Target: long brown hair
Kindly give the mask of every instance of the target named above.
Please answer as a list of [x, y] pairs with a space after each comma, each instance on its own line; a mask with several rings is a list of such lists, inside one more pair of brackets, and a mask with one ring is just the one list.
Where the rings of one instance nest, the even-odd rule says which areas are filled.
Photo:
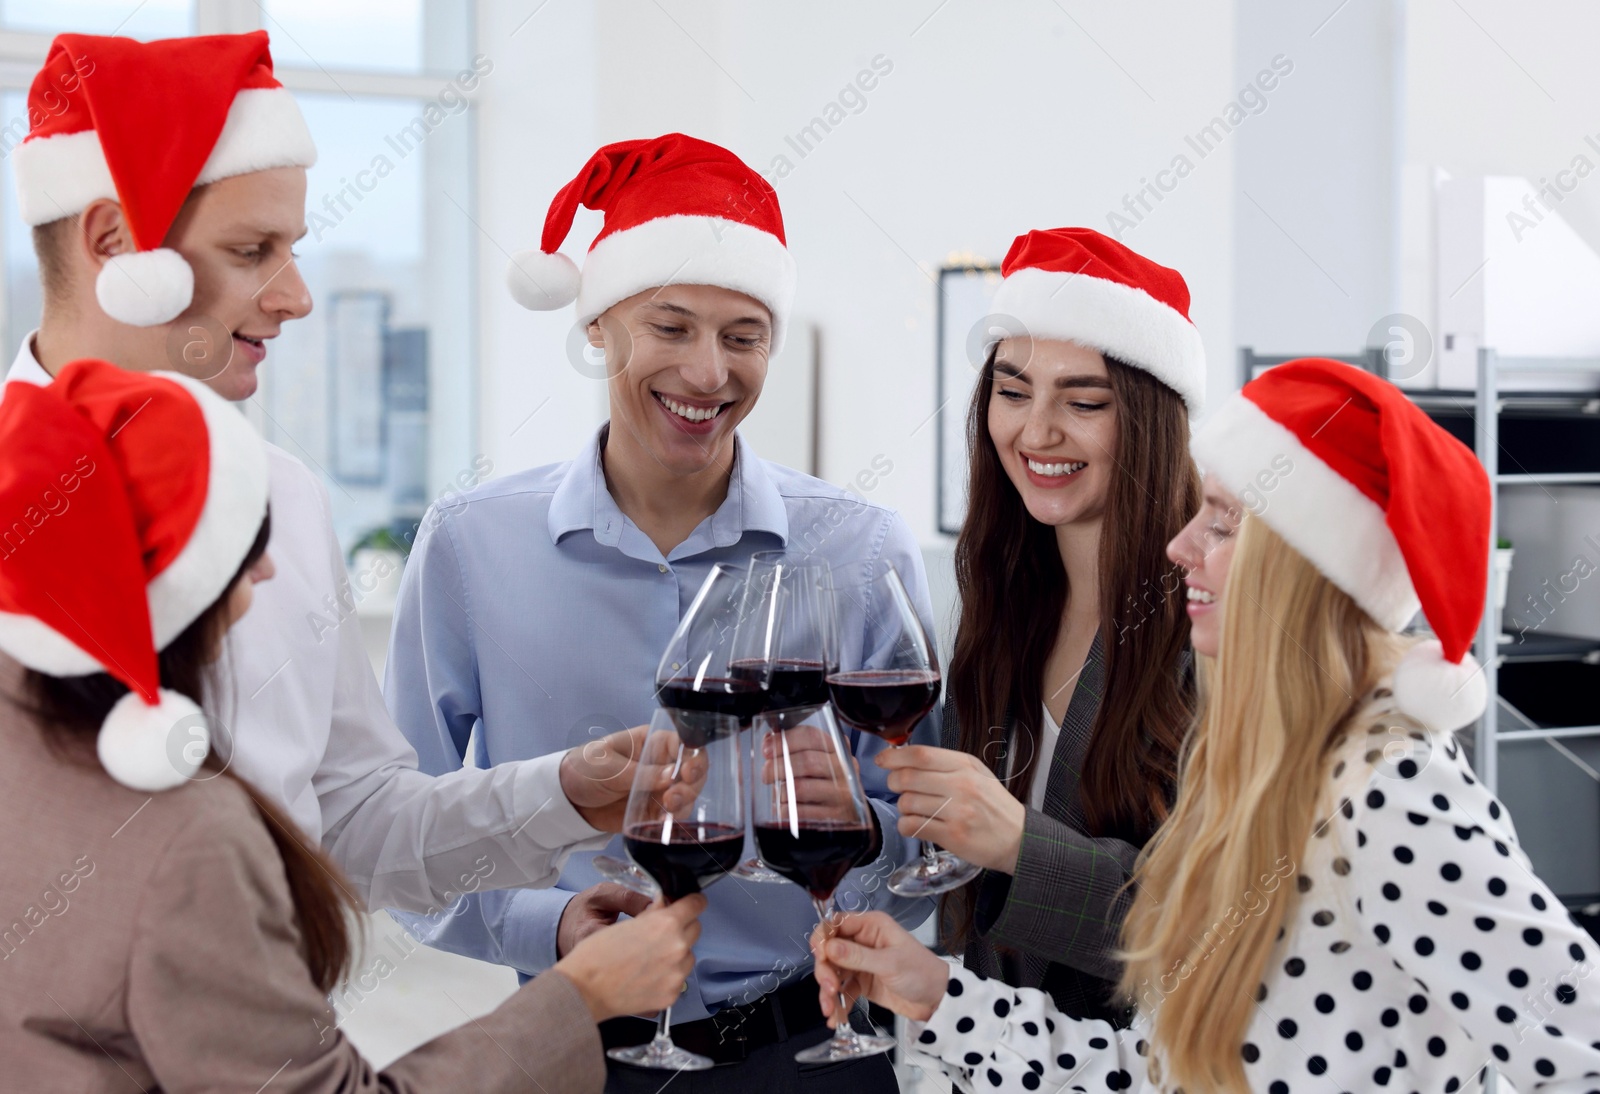
[[[344, 875], [319, 847], [308, 841], [288, 816], [246, 780], [226, 771], [213, 750], [202, 767], [222, 777], [233, 778], [245, 791], [262, 818], [282, 858], [302, 938], [303, 955], [314, 982], [323, 993], [331, 991], [349, 971], [352, 954], [349, 919], [361, 906]], [[61, 753], [93, 741], [110, 708], [130, 690], [120, 681], [106, 673], [61, 678], [30, 670], [25, 675], [26, 710], [36, 719], [48, 745]], [[161, 686], [184, 695], [207, 708], [211, 725], [219, 724], [210, 714], [211, 703], [225, 688], [227, 680], [215, 667], [226, 629], [226, 591], [159, 654]], [[227, 590], [231, 589], [264, 554], [270, 532], [269, 515]]]
[[[1099, 551], [1099, 612], [1105, 682], [1080, 780], [1089, 834], [1143, 843], [1168, 814], [1180, 747], [1193, 717], [1193, 689], [1181, 671], [1189, 637], [1181, 574], [1165, 557], [1166, 545], [1200, 508], [1199, 474], [1188, 454], [1189, 420], [1182, 398], [1147, 372], [1106, 356], [1118, 428]], [[961, 609], [948, 681], [960, 728], [960, 749], [981, 758], [1004, 780], [1008, 725], [1015, 725], [1027, 769], [1007, 783], [1018, 800], [1026, 800], [1030, 779], [1048, 777], [1049, 757], [1040, 756], [1042, 679], [1070, 594], [1054, 530], [1031, 517], [1001, 462], [987, 430], [998, 344], [989, 350], [971, 402], [967, 424], [970, 470], [967, 515], [955, 548], [955, 569]], [[951, 897], [944, 915], [957, 947], [972, 927], [972, 896], [965, 888]]]
[[1172, 814], [1150, 842], [1135, 873], [1136, 894], [1123, 928], [1124, 970], [1118, 993], [1154, 1018], [1152, 1038], [1167, 1064], [1167, 1082], [1192, 1090], [1243, 1092], [1249, 1089], [1238, 1047], [1257, 1011], [1256, 989], [1277, 937], [1300, 897], [1290, 878], [1299, 871], [1320, 811], [1332, 755], [1367, 693], [1393, 667], [1407, 641], [1389, 633], [1261, 520], [1246, 514], [1240, 526], [1223, 598], [1219, 657], [1201, 658], [1202, 710], [1182, 761], [1182, 782]]

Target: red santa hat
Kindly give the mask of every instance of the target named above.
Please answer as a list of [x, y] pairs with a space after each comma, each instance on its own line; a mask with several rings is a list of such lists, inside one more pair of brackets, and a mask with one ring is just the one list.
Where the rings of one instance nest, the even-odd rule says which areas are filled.
[[243, 415], [199, 382], [175, 373], [132, 373], [98, 360], [69, 363], [51, 385], [11, 384], [0, 407], [0, 649], [27, 667], [57, 677], [107, 672], [131, 689], [112, 709], [99, 732], [98, 755], [118, 783], [151, 792], [177, 785], [196, 772], [207, 750], [192, 748], [195, 730], [208, 740], [201, 710], [189, 698], [161, 687], [157, 655], [226, 591], [259, 532], [268, 501], [268, 464], [264, 446]]
[[30, 133], [13, 153], [20, 211], [26, 224], [37, 226], [80, 213], [98, 199], [118, 200], [138, 250], [110, 258], [96, 279], [97, 300], [108, 316], [134, 326], [158, 326], [180, 315], [193, 298], [193, 271], [178, 253], [161, 245], [192, 188], [232, 176], [278, 167], [310, 167], [317, 159], [314, 143], [293, 97], [275, 79], [265, 31], [143, 42], [126, 38], [73, 34], [57, 35], [29, 93]]
[[[671, 284], [714, 285], [747, 294], [767, 306], [773, 317], [773, 353], [781, 347], [795, 286], [795, 266], [787, 249], [777, 194], [763, 178], [727, 149], [675, 132], [653, 139], [624, 141], [601, 148], [551, 202], [539, 248], [514, 254], [506, 274], [510, 291], [518, 302], [531, 310], [555, 310], [577, 300], [578, 322], [586, 324], [620, 300], [651, 288]], [[559, 251], [580, 205], [604, 212], [604, 226], [591, 243], [581, 276], [575, 263]]]
[[1263, 498], [1254, 513], [1377, 621], [1393, 631], [1404, 627], [1420, 607], [1437, 637], [1412, 647], [1395, 671], [1394, 690], [1398, 706], [1421, 722], [1448, 731], [1469, 723], [1484, 710], [1487, 686], [1469, 650], [1484, 607], [1488, 580], [1490, 491], [1487, 475], [1471, 451], [1434, 422], [1393, 384], [1358, 368], [1327, 359], [1302, 359], [1276, 366], [1250, 382], [1208, 418], [1192, 440], [1195, 459], [1236, 494]]
[[1179, 394], [1193, 415], [1203, 404], [1205, 389], [1205, 354], [1201, 338], [1189, 317], [1190, 293], [1181, 274], [1141, 256], [1114, 239], [1087, 227], [1067, 227], [1027, 232], [1015, 239], [1001, 265], [1003, 280], [990, 307], [994, 317], [1018, 320], [1022, 331], [1006, 330], [1006, 335], [1022, 333], [1034, 338], [1072, 341], [1146, 371]]

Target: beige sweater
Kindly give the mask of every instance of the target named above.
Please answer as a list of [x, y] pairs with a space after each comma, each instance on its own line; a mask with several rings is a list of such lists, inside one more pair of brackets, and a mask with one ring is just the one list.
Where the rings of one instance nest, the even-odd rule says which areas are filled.
[[0, 908], [0, 1089], [24, 1091], [129, 1092], [342, 1092], [367, 1091], [600, 1092], [606, 1074], [597, 1030], [573, 985], [557, 972], [542, 974], [490, 1015], [431, 1041], [379, 1074], [336, 1029], [337, 1016], [313, 983], [298, 951], [298, 933], [283, 865], [260, 815], [237, 782], [220, 776], [152, 796], [122, 788], [102, 771], [89, 748], [65, 760], [47, 750], [33, 721], [6, 698], [18, 693], [16, 663], [0, 660]]

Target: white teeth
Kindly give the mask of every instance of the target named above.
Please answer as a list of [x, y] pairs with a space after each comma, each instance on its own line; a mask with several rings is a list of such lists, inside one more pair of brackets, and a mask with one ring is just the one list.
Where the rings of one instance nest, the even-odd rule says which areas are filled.
[[1191, 586], [1187, 586], [1187, 598], [1189, 602], [1208, 604], [1214, 603], [1214, 597], [1210, 592]]
[[1030, 470], [1037, 474], [1049, 476], [1060, 476], [1072, 474], [1087, 466], [1086, 462], [1046, 463], [1028, 459], [1027, 464]]
[[721, 413], [723, 407], [719, 406], [712, 408], [697, 408], [684, 405], [664, 396], [657, 394], [658, 400], [672, 412], [688, 420], [698, 422], [709, 420]]

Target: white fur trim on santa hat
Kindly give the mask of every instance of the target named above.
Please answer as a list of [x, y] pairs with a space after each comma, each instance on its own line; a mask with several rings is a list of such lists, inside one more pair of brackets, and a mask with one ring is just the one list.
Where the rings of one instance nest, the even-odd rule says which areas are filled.
[[174, 372], [153, 373], [180, 384], [192, 394], [202, 409], [209, 435], [210, 479], [202, 514], [189, 539], [176, 557], [148, 583], [149, 606], [156, 648], [163, 649], [225, 592], [258, 533], [268, 507], [269, 467], [265, 444], [241, 412], [198, 380]]
[[105, 667], [95, 658], [61, 634], [34, 616], [0, 611], [0, 649], [26, 667], [53, 676], [75, 676], [103, 672]]
[[772, 355], [781, 349], [795, 289], [796, 267], [786, 247], [771, 233], [744, 224], [708, 216], [672, 215], [651, 220], [605, 237], [592, 247], [584, 262], [577, 299], [578, 322], [585, 324], [618, 302], [648, 289], [673, 284], [719, 286], [749, 295], [767, 306], [773, 318]]
[[1487, 700], [1487, 686], [1481, 667], [1469, 653], [1458, 663], [1445, 660], [1439, 640], [1429, 639], [1416, 644], [1402, 657], [1393, 674], [1393, 688], [1396, 704], [1403, 711], [1423, 724], [1442, 731], [1452, 731], [1473, 722], [1485, 711]]
[[[26, 140], [13, 150], [19, 211], [25, 224], [37, 226], [80, 213], [96, 199], [117, 200], [119, 195], [95, 131], [85, 131]], [[262, 169], [290, 166], [310, 167], [316, 161], [316, 148], [296, 102], [287, 88], [245, 89], [236, 95], [218, 139], [194, 186]]]
[[[147, 586], [147, 598], [156, 650], [162, 650], [226, 591], [259, 531], [266, 512], [269, 488], [269, 464], [264, 444], [242, 413], [199, 381], [176, 373], [163, 371], [152, 373], [182, 385], [198, 402], [207, 425], [210, 454], [210, 472], [206, 502], [187, 543], [172, 560]], [[58, 677], [107, 672], [105, 664], [33, 616], [0, 611], [0, 647], [28, 668]]]
[[296, 100], [287, 88], [242, 89], [235, 96], [222, 131], [195, 183], [199, 186], [233, 176], [280, 167], [312, 167], [317, 159], [316, 147]]
[[1149, 372], [1182, 396], [1192, 415], [1198, 414], [1204, 399], [1206, 383], [1205, 351], [1199, 333], [1190, 321], [1174, 309], [1138, 288], [1088, 275], [1023, 268], [1005, 277], [990, 306], [992, 315], [1016, 318], [1032, 338], [1073, 341]]
[[37, 226], [79, 213], [94, 201], [103, 198], [117, 199], [117, 191], [97, 136], [92, 130], [26, 140], [12, 151], [19, 213], [25, 225]]
[[174, 319], [188, 307], [193, 297], [194, 271], [177, 251], [165, 247], [114, 255], [105, 262], [96, 279], [96, 297], [102, 311], [116, 321], [136, 327], [158, 326]]
[[118, 783], [135, 790], [154, 793], [175, 787], [196, 774], [209, 751], [209, 732], [202, 711], [192, 700], [174, 691], [160, 689], [158, 705], [150, 706], [135, 692], [128, 693], [114, 705], [102, 725], [97, 740], [97, 752], [104, 768]]
[[1398, 631], [1415, 615], [1420, 606], [1401, 551], [1381, 508], [1304, 446], [1297, 437], [1243, 394], [1234, 394], [1206, 419], [1192, 440], [1193, 455], [1204, 471], [1215, 473], [1245, 505], [1384, 627]]
[[540, 311], [556, 310], [573, 303], [578, 294], [580, 279], [578, 268], [568, 256], [561, 252], [547, 253], [537, 250], [524, 250], [512, 255], [506, 270], [507, 285], [515, 301], [526, 309]]

